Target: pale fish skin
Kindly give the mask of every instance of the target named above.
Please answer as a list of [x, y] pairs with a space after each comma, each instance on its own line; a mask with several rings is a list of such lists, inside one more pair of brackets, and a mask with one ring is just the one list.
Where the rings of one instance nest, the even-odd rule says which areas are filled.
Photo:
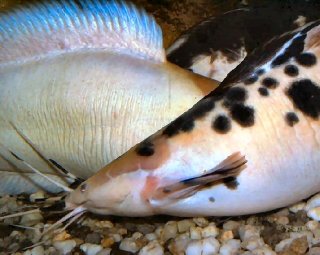
[[79, 178], [87, 178], [126, 151], [135, 144], [155, 132], [181, 114], [218, 85], [216, 81], [201, 77], [167, 62], [163, 48], [161, 30], [152, 17], [130, 4], [111, 1], [70, 1], [22, 6], [12, 12], [5, 13], [0, 16], [0, 89], [0, 194], [12, 194], [24, 192], [33, 192], [40, 187], [52, 191], [58, 191], [56, 187], [31, 171], [11, 154], [12, 152], [51, 178], [58, 178], [62, 175], [47, 164], [47, 160], [53, 160]]
[[181, 216], [227, 216], [257, 213], [286, 206], [308, 197], [320, 190], [320, 125], [319, 121], [320, 109], [320, 20], [272, 40], [246, 58], [235, 70], [231, 72], [218, 88], [197, 103], [194, 107], [164, 128], [136, 146], [83, 183], [66, 198], [66, 209], [87, 210], [95, 213], [134, 216], [143, 216], [157, 214], [165, 214]]

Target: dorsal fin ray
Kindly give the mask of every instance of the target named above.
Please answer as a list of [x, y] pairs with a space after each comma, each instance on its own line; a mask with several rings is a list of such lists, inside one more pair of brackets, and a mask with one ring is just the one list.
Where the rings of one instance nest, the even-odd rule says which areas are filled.
[[0, 64], [15, 61], [24, 61], [30, 59], [39, 58], [48, 54], [66, 52], [82, 49], [100, 49], [108, 51], [113, 51], [134, 56], [140, 58], [161, 62], [165, 61], [165, 57], [162, 40], [162, 32], [156, 21], [143, 10], [138, 9], [132, 4], [115, 1], [97, 0], [68, 0], [66, 1], [56, 1], [45, 3], [38, 3], [26, 4], [12, 11], [0, 15]]

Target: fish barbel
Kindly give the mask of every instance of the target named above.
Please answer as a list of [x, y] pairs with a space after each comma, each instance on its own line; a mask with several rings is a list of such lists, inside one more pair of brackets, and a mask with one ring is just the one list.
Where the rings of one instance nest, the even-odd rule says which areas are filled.
[[0, 144], [0, 194], [10, 194], [24, 192], [32, 192], [39, 187], [56, 192], [56, 188], [21, 164], [10, 152], [14, 152], [27, 162], [55, 179], [62, 177], [60, 172], [48, 165], [47, 160], [57, 166], [61, 166], [78, 177], [87, 178], [135, 144], [150, 135], [182, 113], [217, 86], [217, 82], [196, 75], [167, 62], [163, 48], [161, 30], [152, 17], [130, 4], [112, 1], [69, 1], [28, 4], [0, 15]]

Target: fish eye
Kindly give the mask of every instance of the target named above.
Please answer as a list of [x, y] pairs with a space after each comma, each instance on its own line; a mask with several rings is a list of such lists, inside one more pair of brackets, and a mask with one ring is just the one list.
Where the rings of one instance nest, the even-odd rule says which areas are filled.
[[83, 183], [80, 187], [80, 191], [83, 192], [85, 192], [87, 188], [87, 184], [85, 183]]

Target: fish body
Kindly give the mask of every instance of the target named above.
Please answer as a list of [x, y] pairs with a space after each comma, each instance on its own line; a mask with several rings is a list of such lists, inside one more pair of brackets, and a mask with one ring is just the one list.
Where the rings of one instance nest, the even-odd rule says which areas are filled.
[[241, 63], [246, 56], [269, 40], [284, 33], [298, 28], [310, 22], [318, 19], [320, 14], [319, 9], [320, 6], [319, 1], [309, 1], [301, 0], [292, 2], [290, 1], [278, 1], [259, 4], [253, 6], [232, 10], [218, 16], [214, 16], [207, 19], [196, 25], [181, 35], [166, 51], [168, 60], [184, 68], [189, 69], [196, 73], [221, 81], [226, 77], [228, 73]]
[[40, 187], [55, 192], [56, 188], [34, 173], [15, 158], [12, 153], [17, 155], [52, 178], [65, 178], [47, 162], [54, 162], [78, 177], [86, 178], [123, 153], [136, 143], [144, 139], [182, 113], [216, 86], [216, 82], [184, 70], [166, 61], [162, 44], [161, 30], [152, 18], [142, 11], [129, 4], [115, 2], [85, 1], [67, 1], [63, 3], [55, 3], [27, 5], [15, 11], [4, 14], [0, 17], [0, 43], [2, 47], [0, 51], [0, 86], [1, 90], [0, 101], [0, 193], [10, 194], [24, 192], [31, 192]]
[[234, 70], [230, 73], [217, 89], [201, 100], [185, 113], [158, 132], [136, 146], [91, 177], [66, 198], [66, 207], [70, 209], [78, 207], [97, 213], [136, 216], [142, 216], [156, 214], [167, 214], [181, 216], [224, 216], [248, 214], [262, 212], [286, 206], [305, 198], [319, 191], [320, 183], [320, 135], [319, 131], [320, 93], [319, 59], [320, 55], [320, 22], [317, 21], [274, 39], [250, 55]]

